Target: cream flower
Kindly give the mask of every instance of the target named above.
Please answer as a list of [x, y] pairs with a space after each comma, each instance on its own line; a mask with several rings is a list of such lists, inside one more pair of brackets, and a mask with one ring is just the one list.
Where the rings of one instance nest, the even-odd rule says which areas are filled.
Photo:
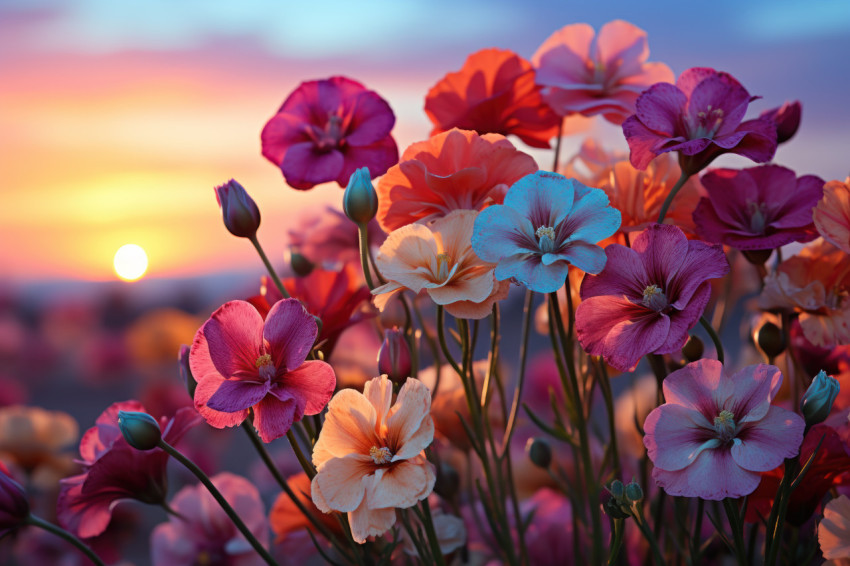
[[833, 559], [850, 559], [850, 500], [846, 495], [842, 495], [830, 501], [824, 509], [824, 516], [818, 527], [818, 539], [824, 558]]

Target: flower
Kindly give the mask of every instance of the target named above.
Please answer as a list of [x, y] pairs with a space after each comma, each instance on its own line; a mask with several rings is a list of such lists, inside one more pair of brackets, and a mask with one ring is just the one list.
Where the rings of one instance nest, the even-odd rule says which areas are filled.
[[226, 183], [215, 188], [216, 199], [221, 209], [225, 226], [230, 233], [237, 237], [254, 238], [260, 224], [260, 213], [256, 204], [241, 184], [232, 179]]
[[372, 179], [383, 174], [398, 160], [398, 148], [390, 133], [395, 123], [395, 117], [388, 103], [376, 93], [365, 88], [362, 84], [342, 76], [335, 76], [328, 79], [303, 82], [288, 97], [275, 115], [265, 125], [261, 134], [263, 156], [279, 167], [287, 183], [295, 189], [305, 190], [324, 182], [335, 181], [344, 188], [358, 167], [368, 167]]
[[537, 70], [536, 83], [545, 87], [544, 98], [561, 117], [577, 112], [585, 116], [601, 115], [611, 123], [619, 125], [634, 112], [635, 102], [640, 92], [656, 83], [672, 83], [674, 74], [666, 64], [646, 61], [649, 55], [646, 32], [626, 21], [616, 20], [603, 25], [596, 37], [592, 27], [584, 23], [568, 25], [552, 34], [535, 52], [532, 61]]
[[608, 206], [608, 198], [602, 190], [587, 187], [576, 181], [551, 172], [541, 171], [524, 177], [512, 185], [505, 198], [505, 204], [490, 207], [479, 214], [472, 239], [472, 247], [482, 260], [499, 263], [494, 274], [499, 281], [514, 278], [531, 290], [543, 293], [553, 292], [563, 286], [571, 264], [589, 273], [599, 273], [605, 267], [605, 253], [595, 243], [613, 234], [620, 225], [620, 212]]
[[8, 533], [22, 525], [30, 515], [30, 506], [26, 493], [21, 485], [10, 476], [8, 471], [0, 461], [0, 537], [4, 536]]
[[384, 329], [384, 339], [379, 350], [377, 358], [378, 370], [380, 374], [386, 374], [393, 382], [400, 383], [411, 375], [412, 365], [411, 352], [403, 331], [394, 326], [393, 329]]
[[823, 557], [829, 559], [850, 559], [850, 499], [845, 495], [840, 495], [825, 506], [823, 518], [817, 527], [818, 539]]
[[387, 283], [372, 290], [375, 306], [382, 311], [392, 296], [406, 288], [416, 293], [425, 291], [436, 304], [444, 306], [454, 317], [480, 319], [490, 314], [493, 303], [506, 297], [510, 286], [498, 282], [494, 276], [495, 264], [480, 259], [470, 244], [478, 212], [470, 210], [457, 210], [426, 225], [416, 223], [405, 226], [391, 232], [379, 251], [375, 264]]
[[842, 410], [850, 407], [850, 344], [826, 348], [822, 348], [814, 345], [805, 338], [799, 320], [792, 321], [788, 334], [790, 346], [793, 350], [794, 359], [799, 363], [804, 374], [812, 375], [822, 370], [836, 378], [841, 386], [833, 406], [836, 410]]
[[368, 168], [362, 166], [353, 173], [346, 187], [343, 197], [343, 206], [345, 214], [353, 223], [360, 225], [367, 225], [375, 216], [378, 207], [377, 194], [371, 181]]
[[663, 153], [678, 150], [680, 165], [689, 176], [701, 170], [720, 154], [729, 152], [741, 155], [760, 163], [773, 159], [777, 144], [776, 125], [771, 119], [762, 118], [741, 122], [749, 103], [754, 99], [740, 83], [729, 74], [709, 68], [691, 68], [682, 73], [675, 85], [664, 83], [655, 84], [641, 94], [637, 101], [635, 114], [623, 122], [623, 132], [629, 145], [631, 163], [638, 169], [645, 169], [651, 160]]
[[[285, 492], [281, 492], [276, 499], [269, 514], [269, 520], [272, 532], [276, 535], [276, 541], [279, 542], [289, 538], [292, 534], [307, 528], [313, 528], [311, 522]], [[332, 516], [321, 513], [315, 506], [310, 495], [310, 487], [311, 481], [305, 473], [301, 472], [287, 478], [287, 482], [294, 494], [302, 505], [320, 522], [332, 532], [342, 535], [339, 522]]]
[[363, 544], [367, 537], [380, 535], [392, 527], [396, 519], [395, 509], [411, 507], [432, 493], [436, 474], [423, 451], [433, 441], [434, 425], [430, 415], [430, 392], [421, 382], [409, 378], [401, 388], [395, 403], [391, 405], [393, 385], [385, 375], [368, 381], [362, 394], [349, 388], [338, 392], [329, 403], [327, 416], [312, 456], [317, 472], [311, 483], [312, 498], [317, 507], [325, 513], [336, 511], [348, 513], [353, 539]]
[[722, 243], [741, 250], [771, 250], [792, 242], [807, 242], [816, 238], [817, 234], [812, 219], [812, 210], [823, 194], [823, 180], [813, 175], [807, 175], [797, 178], [794, 171], [778, 165], [770, 164], [746, 169], [711, 169], [700, 178], [709, 196], [701, 198], [693, 216], [699, 236], [706, 241]]
[[586, 138], [582, 143], [578, 153], [569, 159], [566, 164], [559, 168], [558, 172], [568, 178], [572, 178], [585, 185], [596, 188], [601, 188], [602, 184], [609, 182], [610, 176], [614, 166], [618, 162], [628, 158], [627, 154], [616, 151], [608, 151], [592, 138]]
[[[260, 566], [266, 563], [239, 531], [220, 505], [202, 484], [185, 486], [175, 495], [170, 505], [180, 516], [169, 516], [169, 522], [156, 526], [151, 536], [151, 559], [154, 566], [191, 566], [195, 564], [213, 564], [223, 566]], [[260, 544], [266, 545], [269, 539], [268, 524], [258, 490], [246, 479], [224, 471], [210, 478], [212, 482], [230, 504]]]
[[837, 379], [831, 376], [827, 375], [825, 371], [820, 370], [807, 389], [801, 401], [800, 410], [809, 426], [823, 422], [831, 411], [840, 389], [840, 385]]
[[530, 63], [512, 51], [492, 48], [481, 50], [469, 56], [460, 71], [449, 73], [428, 91], [425, 101], [425, 112], [434, 124], [433, 135], [455, 128], [474, 130], [481, 134], [494, 133], [505, 135], [514, 134], [529, 146], [540, 148], [550, 148], [549, 140], [557, 134], [559, 118], [541, 98], [541, 87], [535, 84], [535, 71]]
[[651, 353], [664, 354], [673, 352], [683, 347], [687, 341], [689, 329], [695, 325], [705, 309], [711, 294], [710, 279], [724, 276], [730, 269], [721, 246], [687, 239], [684, 233], [676, 226], [654, 224], [635, 237], [631, 248], [612, 243], [605, 250], [607, 262], [603, 271], [597, 276], [589, 275], [583, 280], [581, 291], [582, 303], [576, 308], [576, 332], [582, 347], [590, 354], [603, 357], [611, 365], [621, 371], [632, 371], [644, 355]]
[[[288, 229], [289, 243], [310, 261], [326, 269], [338, 269], [341, 263], [355, 262], [360, 270], [359, 239], [357, 226], [342, 212], [327, 205], [320, 213], [308, 213], [301, 218], [296, 229]], [[369, 245], [377, 249], [387, 236], [374, 219], [367, 224]]]
[[850, 175], [844, 182], [833, 180], [826, 183], [823, 188], [823, 199], [818, 203], [813, 212], [813, 221], [819, 233], [828, 241], [850, 255]]
[[778, 368], [764, 364], [748, 366], [729, 377], [717, 360], [702, 359], [668, 375], [662, 384], [666, 403], [650, 412], [644, 424], [644, 443], [654, 467], [653, 478], [669, 495], [716, 500], [739, 497], [752, 493], [760, 483], [762, 473], [771, 470], [787, 459], [797, 455], [803, 439], [805, 421], [793, 412], [770, 405], [781, 385], [782, 375]]
[[118, 418], [119, 427], [124, 438], [134, 449], [145, 451], [150, 450], [158, 446], [161, 439], [161, 430], [156, 419], [149, 414], [143, 412], [125, 411], [119, 411]]
[[[84, 473], [61, 480], [59, 497], [57, 503], [57, 518], [62, 526], [81, 538], [89, 538], [104, 532], [110, 520], [113, 508], [123, 500], [132, 499], [151, 504], [162, 504], [166, 499], [166, 466], [169, 456], [160, 447], [147, 451], [140, 451], [130, 446], [121, 434], [118, 421], [118, 411], [132, 411], [145, 412], [145, 408], [137, 401], [125, 401], [112, 404], [97, 418], [95, 425], [83, 435], [80, 445], [81, 463]], [[181, 408], [172, 419], [162, 418], [159, 422], [165, 442], [174, 445], [179, 442], [189, 429], [200, 422], [200, 418], [192, 408]]]
[[197, 384], [194, 400], [196, 409], [212, 427], [221, 428], [238, 425], [248, 417], [249, 409], [253, 409], [253, 423], [263, 441], [269, 442], [286, 434], [292, 424], [304, 416], [317, 414], [325, 407], [337, 383], [333, 369], [323, 361], [305, 361], [313, 346], [318, 330], [315, 320], [296, 298], [279, 300], [272, 306], [265, 320], [254, 306], [244, 301], [230, 301], [215, 311], [210, 318], [197, 332], [190, 353], [190, 367]]
[[78, 424], [71, 415], [60, 411], [48, 411], [39, 407], [14, 405], [0, 408], [0, 459], [10, 466], [13, 470], [20, 471], [39, 487], [51, 491], [60, 479], [74, 472], [76, 468], [68, 451], [76, 442], [79, 436]]
[[379, 202], [377, 218], [382, 229], [388, 232], [414, 222], [425, 222], [443, 216], [456, 209], [480, 210], [491, 204], [501, 204], [508, 187], [522, 177], [539, 169], [532, 157], [519, 151], [503, 136], [496, 134], [481, 135], [471, 131], [454, 129], [434, 136], [425, 141], [414, 143], [405, 150], [399, 163], [391, 168], [380, 180], [377, 187]]
[[785, 102], [782, 106], [767, 110], [762, 112], [758, 117], [768, 119], [774, 122], [777, 128], [777, 143], [780, 144], [789, 140], [797, 131], [800, 125], [802, 108], [798, 100], [793, 102]]
[[850, 343], [850, 262], [846, 253], [823, 240], [818, 240], [803, 248], [797, 255], [783, 261], [776, 270], [766, 277], [763, 291], [759, 299], [759, 306], [764, 309], [797, 313], [805, 338], [815, 346], [828, 347]]

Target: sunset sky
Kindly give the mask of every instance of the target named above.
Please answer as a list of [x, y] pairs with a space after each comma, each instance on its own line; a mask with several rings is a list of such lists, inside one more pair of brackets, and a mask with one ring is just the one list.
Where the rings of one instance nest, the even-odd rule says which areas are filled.
[[[732, 73], [750, 92], [764, 97], [752, 105], [754, 114], [795, 98], [803, 102], [803, 124], [797, 136], [777, 152], [776, 161], [802, 174], [813, 173], [827, 180], [850, 175], [850, 60], [850, 3], [840, 0], [804, 3], [789, 0], [719, 1], [698, 5], [686, 2], [573, 2], [548, 0], [530, 8], [517, 2], [496, 0], [407, 2], [380, 0], [362, 2], [180, 1], [117, 2], [106, 0], [1, 0], [0, 5], [0, 194], [0, 281], [22, 282], [53, 279], [113, 280], [112, 255], [123, 244], [136, 243], [148, 251], [150, 277], [178, 277], [245, 268], [258, 263], [248, 242], [231, 237], [222, 226], [212, 187], [233, 177], [241, 182], [258, 202], [263, 216], [260, 238], [273, 258], [283, 257], [288, 229], [305, 208], [340, 203], [342, 192], [335, 184], [300, 193], [285, 185], [279, 170], [260, 156], [259, 130], [299, 82], [343, 73], [383, 95], [398, 115], [394, 135], [401, 149], [426, 137], [431, 127], [422, 109], [426, 91], [447, 72], [457, 70], [470, 53], [488, 47], [509, 48], [528, 58], [551, 33], [569, 23], [586, 22], [596, 27], [619, 17], [648, 30], [651, 60], [666, 62], [677, 75], [690, 66], [709, 66]], [[610, 147], [627, 148], [620, 132], [610, 125], [598, 124], [590, 132], [603, 138]], [[583, 139], [577, 135], [565, 144], [564, 158], [573, 153]], [[748, 166], [733, 159], [716, 163]]]

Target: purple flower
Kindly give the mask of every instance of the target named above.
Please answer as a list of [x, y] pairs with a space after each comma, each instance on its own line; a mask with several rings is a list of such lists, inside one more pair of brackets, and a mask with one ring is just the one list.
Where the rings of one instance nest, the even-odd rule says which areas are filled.
[[623, 131], [631, 150], [630, 161], [635, 168], [642, 170], [659, 154], [678, 150], [681, 169], [690, 175], [701, 170], [720, 154], [731, 152], [742, 155], [760, 163], [773, 159], [777, 144], [776, 124], [770, 119], [761, 118], [742, 122], [749, 103], [757, 97], [751, 97], [745, 88], [729, 74], [709, 68], [692, 68], [685, 71], [674, 84], [658, 83], [643, 92], [636, 102], [636, 113], [623, 123]]
[[28, 498], [22, 486], [11, 477], [4, 465], [0, 461], [0, 538], [23, 524], [30, 514], [30, 508]]
[[663, 382], [665, 404], [653, 410], [646, 418], [644, 443], [654, 465], [653, 478], [669, 495], [716, 500], [741, 497], [752, 493], [761, 482], [761, 472], [773, 470], [786, 459], [797, 455], [802, 442], [805, 423], [801, 417], [790, 411], [770, 405], [781, 385], [782, 375], [778, 368], [763, 364], [749, 366], [728, 377], [719, 361], [702, 359], [670, 374]]
[[741, 250], [771, 250], [792, 242], [809, 242], [818, 236], [812, 217], [812, 211], [822, 197], [824, 181], [816, 176], [808, 175], [797, 178], [792, 170], [776, 165], [769, 164], [743, 170], [715, 169], [706, 172], [700, 179], [708, 194], [708, 198], [702, 197], [693, 215], [699, 237], [711, 242], [719, 242]]
[[599, 273], [605, 266], [605, 252], [595, 243], [614, 234], [620, 225], [620, 212], [609, 206], [608, 196], [602, 190], [586, 187], [577, 181], [552, 172], [539, 171], [521, 178], [512, 185], [506, 194], [503, 205], [493, 205], [481, 211], [476, 219], [472, 239], [473, 250], [484, 261], [498, 263], [494, 276], [500, 281], [513, 278], [532, 290], [543, 293], [555, 292], [564, 285], [570, 264], [589, 273]]
[[599, 276], [588, 275], [583, 280], [580, 293], [582, 300], [576, 311], [576, 332], [582, 347], [590, 354], [604, 357], [609, 364], [622, 371], [632, 371], [644, 355], [651, 353], [666, 354], [682, 348], [688, 339], [688, 332], [697, 322], [708, 302], [711, 292], [709, 279], [720, 277], [729, 272], [729, 265], [721, 246], [688, 239], [677, 226], [654, 224], [635, 238], [631, 248], [612, 243], [604, 250], [608, 260]]
[[764, 111], [759, 116], [759, 118], [769, 119], [775, 123], [777, 128], [777, 143], [780, 144], [789, 140], [798, 130], [801, 120], [802, 107], [798, 100], [793, 102], [785, 102], [782, 106]]
[[255, 237], [260, 224], [260, 213], [256, 204], [241, 184], [232, 179], [225, 184], [215, 187], [216, 198], [221, 209], [225, 226], [230, 233], [238, 237], [251, 238]]
[[395, 122], [395, 117], [388, 103], [375, 92], [348, 78], [336, 76], [328, 79], [304, 82], [290, 94], [278, 111], [265, 125], [261, 133], [262, 155], [279, 167], [287, 183], [296, 189], [305, 190], [323, 182], [336, 181], [341, 188], [346, 186], [351, 176], [357, 168], [368, 167], [371, 179], [383, 174], [398, 161], [398, 148], [390, 134]]

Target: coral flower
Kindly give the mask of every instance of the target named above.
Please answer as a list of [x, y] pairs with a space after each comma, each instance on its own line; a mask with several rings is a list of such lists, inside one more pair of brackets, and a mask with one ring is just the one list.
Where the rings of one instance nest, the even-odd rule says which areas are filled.
[[265, 320], [254, 306], [244, 301], [230, 301], [219, 308], [197, 332], [190, 353], [190, 367], [197, 384], [194, 397], [196, 407], [209, 425], [220, 428], [238, 425], [248, 417], [249, 409], [253, 409], [254, 425], [263, 441], [269, 442], [286, 434], [292, 424], [306, 415], [317, 414], [325, 407], [336, 385], [333, 369], [323, 361], [305, 361], [318, 333], [316, 322], [297, 299], [284, 299], [274, 304]]
[[794, 171], [777, 165], [770, 164], [742, 170], [728, 169], [713, 169], [703, 174], [701, 181], [709, 196], [703, 197], [692, 215], [701, 239], [717, 242], [742, 250], [771, 250], [792, 242], [808, 242], [816, 238], [817, 234], [812, 219], [812, 210], [823, 194], [823, 180], [813, 175], [807, 175], [797, 178]]
[[777, 146], [776, 124], [768, 117], [741, 122], [749, 104], [754, 99], [740, 83], [729, 74], [709, 68], [692, 68], [685, 71], [674, 84], [659, 83], [644, 91], [636, 102], [636, 112], [623, 123], [623, 131], [631, 151], [630, 160], [635, 167], [642, 170], [658, 155], [672, 151], [678, 151], [680, 164], [687, 174], [697, 173], [722, 153], [736, 153], [759, 163], [771, 161]]
[[626, 21], [616, 20], [603, 25], [596, 37], [592, 27], [584, 23], [568, 25], [551, 35], [538, 49], [531, 60], [537, 70], [537, 83], [545, 87], [544, 98], [557, 113], [563, 116], [577, 112], [586, 116], [601, 115], [611, 123], [619, 125], [634, 112], [635, 102], [641, 92], [654, 83], [673, 82], [673, 73], [666, 64], [646, 61], [649, 55], [646, 32]]
[[807, 340], [816, 346], [823, 347], [850, 344], [850, 261], [847, 254], [824, 240], [818, 240], [803, 248], [799, 254], [782, 262], [777, 269], [765, 278], [765, 285], [758, 304], [763, 309], [798, 313], [800, 325]]
[[813, 220], [818, 231], [825, 239], [850, 255], [850, 176], [843, 182], [837, 180], [829, 181], [824, 185], [823, 198], [817, 205], [813, 212]]
[[620, 225], [620, 212], [608, 206], [608, 198], [603, 191], [585, 186], [555, 173], [541, 171], [522, 178], [509, 189], [503, 205], [494, 206], [484, 210], [476, 220], [472, 243], [473, 249], [485, 261], [498, 262], [495, 274], [498, 281], [514, 278], [531, 290], [543, 293], [555, 292], [564, 284], [571, 264], [589, 273], [599, 273], [605, 265], [605, 252], [595, 243], [612, 235]]
[[508, 187], [525, 175], [535, 172], [538, 168], [532, 157], [516, 149], [504, 136], [497, 134], [480, 135], [472, 131], [453, 129], [421, 142], [414, 143], [404, 151], [400, 163], [392, 167], [379, 181], [376, 189], [379, 199], [377, 218], [382, 228], [388, 232], [414, 222], [423, 222], [443, 216], [456, 209], [480, 210], [491, 204], [501, 204]]
[[762, 473], [771, 470], [787, 459], [797, 455], [802, 442], [805, 423], [801, 417], [790, 411], [770, 405], [781, 385], [782, 375], [778, 368], [763, 364], [749, 366], [730, 376], [726, 374], [722, 364], [717, 360], [702, 359], [668, 375], [662, 384], [666, 403], [649, 413], [644, 425], [644, 442], [654, 466], [653, 478], [669, 495], [716, 500], [739, 497], [752, 493], [760, 483]]
[[850, 499], [845, 495], [841, 495], [826, 504], [823, 518], [818, 526], [818, 540], [823, 557], [832, 560], [850, 559]]
[[[160, 448], [147, 451], [140, 451], [130, 446], [123, 437], [118, 424], [118, 411], [147, 412], [138, 401], [126, 401], [112, 404], [96, 419], [96, 424], [85, 433], [80, 443], [81, 464], [84, 469], [84, 473], [61, 480], [59, 497], [57, 503], [57, 516], [61, 525], [79, 537], [88, 538], [103, 533], [110, 521], [113, 509], [120, 501], [132, 499], [151, 504], [163, 504], [166, 496], [166, 465], [170, 456]], [[200, 422], [200, 418], [192, 408], [181, 408], [172, 419], [160, 418], [161, 437], [172, 446], [178, 443], [189, 429]]]
[[481, 319], [490, 314], [494, 302], [506, 298], [510, 284], [497, 281], [493, 274], [497, 265], [482, 260], [472, 251], [471, 241], [475, 220], [479, 213], [471, 210], [457, 210], [427, 225], [411, 224], [393, 231], [382, 246], [376, 259], [376, 265], [388, 283], [373, 290], [375, 306], [383, 311], [392, 296], [406, 288], [416, 293], [425, 291], [436, 304], [443, 305], [451, 315], [461, 318]]
[[469, 56], [460, 71], [449, 73], [428, 91], [425, 102], [425, 111], [435, 126], [430, 135], [456, 128], [476, 131], [480, 134], [495, 133], [505, 135], [514, 134], [531, 147], [550, 148], [549, 140], [556, 135], [560, 119], [543, 100], [540, 92], [542, 87], [535, 84], [535, 72], [530, 63], [510, 50], [484, 49]]
[[[156, 527], [151, 536], [151, 558], [154, 566], [192, 566], [198, 564], [207, 564], [223, 566], [262, 566], [265, 562], [239, 531], [220, 505], [203, 485], [198, 484], [182, 488], [173, 498], [170, 505], [180, 516], [169, 516], [169, 521]], [[251, 532], [261, 544], [266, 545], [269, 537], [268, 524], [258, 489], [244, 478], [225, 472], [210, 478], [212, 482], [230, 504]]]
[[599, 276], [585, 276], [581, 289], [582, 302], [576, 309], [576, 332], [582, 347], [590, 354], [604, 357], [609, 364], [621, 371], [632, 371], [644, 355], [651, 353], [666, 354], [682, 348], [688, 339], [688, 332], [697, 322], [708, 302], [711, 292], [710, 279], [720, 277], [729, 272], [729, 265], [721, 246], [693, 240], [689, 241], [681, 230], [675, 226], [654, 224], [635, 238], [631, 248], [612, 243], [604, 250], [608, 260]]
[[366, 382], [363, 394], [349, 388], [338, 392], [328, 405], [327, 417], [313, 452], [313, 462], [318, 471], [311, 484], [313, 502], [325, 513], [336, 511], [348, 513], [353, 538], [362, 544], [367, 537], [381, 535], [394, 525], [396, 518], [396, 508], [409, 508], [432, 493], [435, 480], [434, 468], [426, 459], [424, 450], [433, 440], [434, 426], [430, 413], [430, 394], [426, 386], [414, 379], [408, 379], [399, 392], [396, 403], [392, 404], [393, 384], [385, 375]]
[[261, 134], [263, 156], [279, 167], [287, 183], [296, 189], [307, 190], [320, 183], [335, 181], [344, 189], [355, 170], [361, 167], [368, 167], [371, 178], [381, 175], [398, 160], [398, 148], [390, 134], [395, 122], [395, 116], [385, 100], [356, 81], [336, 75], [328, 79], [304, 82], [285, 100], [275, 116], [266, 123]]

